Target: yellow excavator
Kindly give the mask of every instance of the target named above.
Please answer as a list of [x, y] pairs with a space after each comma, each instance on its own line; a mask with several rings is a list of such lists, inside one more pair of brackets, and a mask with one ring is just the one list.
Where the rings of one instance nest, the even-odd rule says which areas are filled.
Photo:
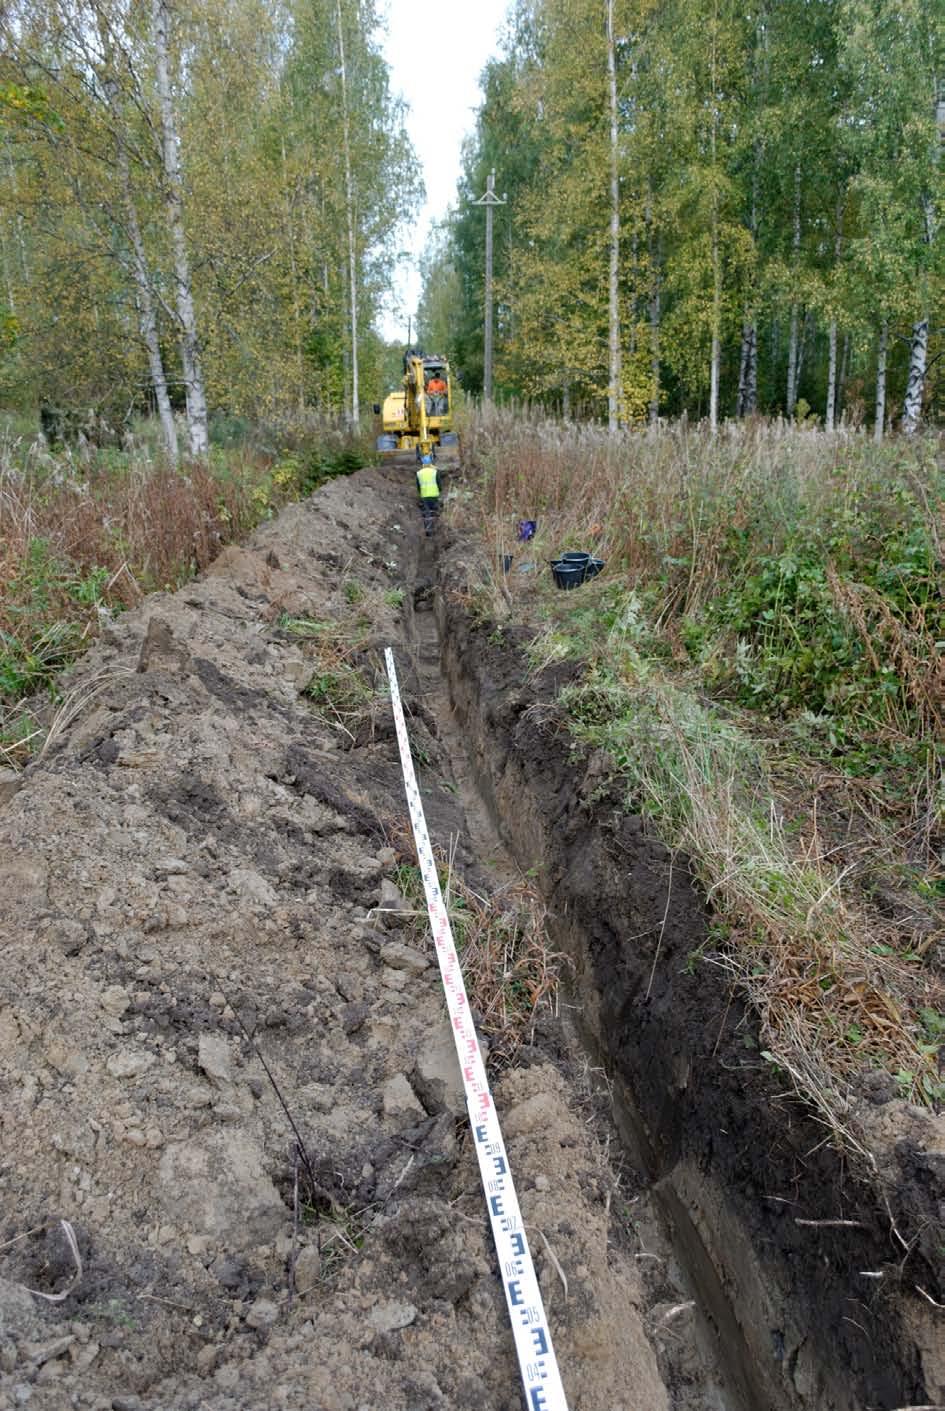
[[452, 430], [452, 381], [448, 362], [443, 357], [425, 355], [420, 349], [408, 348], [404, 355], [403, 389], [389, 393], [382, 406], [376, 404], [374, 410], [383, 417], [381, 434], [377, 439], [377, 450], [383, 454], [415, 450], [419, 462], [424, 454], [435, 454], [437, 446], [457, 445], [458, 437]]

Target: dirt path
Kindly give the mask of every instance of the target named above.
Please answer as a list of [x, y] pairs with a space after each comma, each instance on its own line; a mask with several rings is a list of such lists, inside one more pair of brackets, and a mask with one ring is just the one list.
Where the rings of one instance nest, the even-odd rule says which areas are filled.
[[[122, 618], [78, 667], [56, 739], [0, 813], [0, 1085], [3, 1225], [0, 1231], [0, 1406], [105, 1411], [420, 1410], [441, 1407], [512, 1411], [522, 1400], [432, 948], [415, 943], [395, 887], [405, 813], [392, 724], [383, 699], [321, 716], [301, 692], [318, 668], [318, 638], [293, 636], [284, 617], [340, 623], [356, 604], [365, 628], [351, 663], [382, 687], [381, 648], [395, 643], [431, 833], [483, 887], [501, 890], [515, 873], [482, 809], [440, 678], [428, 545], [420, 537], [409, 474], [393, 467], [336, 481], [259, 532], [246, 548], [226, 550], [205, 579]], [[717, 1386], [690, 1302], [655, 1225], [642, 1182], [618, 1152], [599, 1085], [560, 1019], [546, 1018], [494, 1087], [571, 1404], [583, 1411], [701, 1411], [735, 1405]], [[263, 1066], [264, 1059], [304, 1140], [312, 1171], [301, 1170], [292, 1131]], [[61, 1219], [75, 1227], [83, 1273], [76, 1281]]]

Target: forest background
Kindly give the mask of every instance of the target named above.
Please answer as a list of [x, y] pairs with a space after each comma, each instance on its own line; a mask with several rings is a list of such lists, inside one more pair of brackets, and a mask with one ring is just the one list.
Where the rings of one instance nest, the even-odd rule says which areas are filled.
[[[475, 204], [492, 167], [508, 200], [496, 218], [497, 393], [625, 425], [677, 414], [718, 419], [762, 412], [886, 426], [942, 416], [945, 306], [945, 17], [922, 0], [767, 0], [748, 6], [720, 0], [521, 0], [511, 6], [502, 55], [487, 66], [477, 127], [467, 146], [458, 199], [427, 256], [419, 328], [421, 339], [452, 357], [468, 391], [481, 391], [484, 218]], [[0, 404], [33, 413], [40, 403], [98, 415], [113, 425], [142, 410], [160, 412], [170, 455], [172, 411], [185, 413], [191, 454], [206, 450], [208, 417], [253, 421], [313, 408], [355, 420], [397, 373], [374, 325], [394, 274], [400, 225], [417, 206], [423, 184], [379, 45], [379, 12], [361, 0], [147, 0], [54, 0], [44, 6], [13, 0], [0, 17], [0, 139], [4, 194], [0, 208]]]
[[190, 455], [206, 452], [209, 421], [267, 421], [314, 409], [358, 420], [363, 387], [372, 401], [385, 374], [385, 347], [373, 326], [381, 295], [391, 281], [398, 225], [423, 190], [416, 162], [403, 136], [403, 104], [390, 93], [374, 5], [360, 0], [200, 0], [182, 5], [160, 0], [55, 0], [5, 5], [0, 23], [0, 155], [3, 195], [0, 211], [0, 402], [33, 414], [40, 403], [119, 426], [141, 411], [160, 414], [165, 452], [176, 460], [173, 413], [184, 414]]
[[528, 398], [565, 414], [606, 416], [611, 426], [682, 414], [711, 421], [759, 412], [820, 420], [829, 430], [840, 420], [915, 430], [923, 414], [939, 419], [945, 409], [943, 367], [945, 311], [945, 9], [921, 0], [661, 0], [523, 0], [512, 8], [503, 54], [487, 66], [477, 128], [467, 145], [458, 201], [427, 258], [420, 325], [423, 338], [453, 354], [474, 391], [482, 382], [483, 218], [476, 205], [491, 168], [508, 205], [496, 212], [496, 396]]

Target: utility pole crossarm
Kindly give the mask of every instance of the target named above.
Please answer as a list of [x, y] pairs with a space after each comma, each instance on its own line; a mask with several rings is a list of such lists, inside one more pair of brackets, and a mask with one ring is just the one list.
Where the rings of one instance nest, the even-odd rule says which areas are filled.
[[484, 352], [483, 403], [489, 403], [492, 399], [493, 365], [493, 299], [492, 295], [493, 273], [493, 211], [495, 207], [507, 205], [507, 196], [497, 197], [494, 190], [495, 174], [494, 168], [488, 175], [486, 192], [472, 204], [486, 207]]

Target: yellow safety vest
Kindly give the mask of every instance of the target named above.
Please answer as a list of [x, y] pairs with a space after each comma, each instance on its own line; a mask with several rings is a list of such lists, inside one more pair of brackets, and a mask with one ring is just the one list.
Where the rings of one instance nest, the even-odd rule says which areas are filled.
[[417, 477], [420, 497], [424, 499], [439, 497], [439, 489], [437, 481], [437, 468], [433, 465], [420, 467], [417, 473]]

